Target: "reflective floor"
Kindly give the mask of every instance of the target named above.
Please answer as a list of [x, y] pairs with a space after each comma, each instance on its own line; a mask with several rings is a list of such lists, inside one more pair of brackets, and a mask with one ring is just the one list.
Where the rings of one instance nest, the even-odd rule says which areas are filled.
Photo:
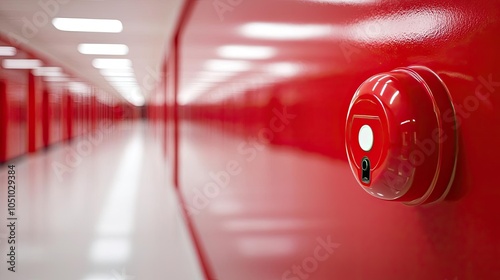
[[[198, 259], [184, 220], [179, 209], [179, 202], [169, 182], [162, 150], [145, 123], [134, 123], [99, 129], [96, 133], [76, 140], [70, 144], [60, 144], [51, 149], [15, 161], [15, 208], [12, 216], [8, 208], [8, 166], [1, 166], [0, 174], [0, 279], [45, 280], [117, 280], [140, 279], [155, 280], [160, 279], [189, 280], [203, 279]], [[6, 226], [15, 221], [15, 273], [8, 270], [13, 264], [8, 263], [10, 229]], [[8, 217], [18, 219], [8, 221]]]

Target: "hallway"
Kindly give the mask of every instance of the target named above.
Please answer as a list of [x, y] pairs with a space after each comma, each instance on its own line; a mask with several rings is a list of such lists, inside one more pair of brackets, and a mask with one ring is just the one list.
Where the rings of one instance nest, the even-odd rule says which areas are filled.
[[[69, 280], [182, 279], [203, 279], [199, 263], [183, 217], [179, 209], [179, 202], [169, 182], [163, 152], [144, 121], [110, 126], [101, 125], [96, 133], [76, 139], [69, 144], [59, 144], [50, 149], [14, 161], [16, 176], [16, 199], [15, 214], [17, 218], [15, 231], [16, 247], [16, 274], [7, 271], [8, 262], [2, 261], [0, 265], [0, 278], [16, 280]], [[7, 184], [8, 168], [5, 164], [0, 170], [0, 196], [1, 206], [0, 251], [4, 261], [9, 252], [7, 220]]]
[[500, 51], [500, 1], [374, 0], [129, 0], [0, 0], [0, 280], [473, 280], [500, 280], [500, 240], [498, 171], [500, 124]]

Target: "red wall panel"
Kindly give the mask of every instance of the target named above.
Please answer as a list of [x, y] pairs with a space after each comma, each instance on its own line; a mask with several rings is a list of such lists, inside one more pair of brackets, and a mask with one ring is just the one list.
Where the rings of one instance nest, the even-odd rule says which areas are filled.
[[7, 99], [6, 86], [4, 82], [0, 80], [0, 163], [2, 163], [6, 161], [6, 155], [7, 145], [6, 147], [7, 139], [7, 122], [8, 118], [7, 107]]
[[8, 160], [18, 157], [26, 153], [28, 148], [27, 129], [27, 76], [23, 75], [24, 73], [20, 71], [21, 73], [15, 73], [16, 80], [6, 80], [6, 97], [5, 95], [6, 104], [5, 112], [6, 116], [6, 129], [5, 127], [6, 134], [5, 143], [6, 147], [5, 154], [5, 159]]
[[50, 95], [49, 93], [45, 88], [42, 93], [41, 115], [42, 131], [42, 143], [43, 147], [47, 147], [50, 145], [51, 127], [51, 119], [50, 100], [49, 102]]
[[74, 119], [73, 106], [74, 108], [73, 100], [72, 96], [66, 92], [62, 97], [63, 101], [63, 125], [64, 123], [63, 131], [63, 135], [64, 135], [63, 139], [67, 140], [71, 140], [73, 138], [74, 134]]
[[53, 93], [49, 92], [48, 94], [49, 106], [48, 111], [49, 109], [49, 136], [50, 134], [49, 141], [50, 144], [54, 144], [59, 142], [63, 140], [62, 129], [63, 131], [63, 115], [62, 111], [63, 107], [62, 101], [63, 99], [60, 93]]
[[[500, 250], [495, 202], [500, 198], [500, 192], [490, 184], [498, 152], [493, 148], [500, 140], [500, 135], [495, 128], [500, 118], [494, 107], [500, 100], [497, 94], [500, 75], [496, 62], [500, 58], [496, 48], [500, 29], [499, 6], [493, 1], [310, 1], [227, 1], [227, 5], [214, 6], [211, 1], [197, 1], [179, 39], [176, 96], [180, 102], [178, 109], [178, 185], [203, 258], [211, 268], [210, 277], [217, 279], [496, 279], [500, 277], [497, 265]], [[345, 123], [350, 101], [360, 84], [373, 75], [409, 65], [422, 65], [433, 69], [447, 86], [457, 110], [459, 146], [457, 172], [451, 191], [445, 201], [433, 205], [412, 207], [371, 197], [357, 184], [347, 161], [345, 147]], [[272, 55], [264, 59], [251, 59], [248, 52], [224, 57], [222, 49], [229, 46], [257, 46], [271, 49]], [[214, 70], [214, 61], [237, 60], [237, 66]], [[206, 72], [213, 76], [229, 74], [206, 82]], [[190, 86], [203, 83], [205, 88], [195, 90]], [[279, 129], [271, 124], [279, 119]], [[246, 70], [235, 71], [239, 64]], [[315, 253], [323, 250], [320, 259]]]
[[44, 110], [44, 92], [42, 78], [34, 75], [29, 71], [28, 78], [28, 151], [32, 153], [36, 151], [43, 146], [44, 136], [43, 137], [44, 118], [43, 114], [49, 112], [46, 110]]

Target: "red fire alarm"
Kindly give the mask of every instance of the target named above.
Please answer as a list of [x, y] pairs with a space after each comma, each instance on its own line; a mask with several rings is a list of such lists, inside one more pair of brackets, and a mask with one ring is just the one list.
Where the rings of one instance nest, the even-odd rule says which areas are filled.
[[427, 68], [419, 66], [407, 67], [372, 76], [358, 88], [350, 104], [346, 124], [346, 150], [352, 172], [360, 186], [369, 194], [379, 199], [404, 202], [409, 205], [416, 205], [434, 202], [444, 199], [450, 188], [453, 181], [458, 151], [455, 113], [449, 92], [437, 74]]

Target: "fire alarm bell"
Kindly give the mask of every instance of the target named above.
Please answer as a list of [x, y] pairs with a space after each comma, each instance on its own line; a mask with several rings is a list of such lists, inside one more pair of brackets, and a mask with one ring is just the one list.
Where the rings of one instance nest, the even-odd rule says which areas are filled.
[[457, 157], [457, 132], [455, 128], [455, 113], [449, 92], [437, 74], [425, 67], [415, 66], [406, 68], [400, 68], [389, 72], [376, 75], [368, 79], [358, 89], [351, 100], [346, 123], [346, 151], [351, 169], [360, 187], [372, 196], [382, 200], [399, 201], [409, 205], [416, 205], [438, 201], [446, 196], [453, 181]]

